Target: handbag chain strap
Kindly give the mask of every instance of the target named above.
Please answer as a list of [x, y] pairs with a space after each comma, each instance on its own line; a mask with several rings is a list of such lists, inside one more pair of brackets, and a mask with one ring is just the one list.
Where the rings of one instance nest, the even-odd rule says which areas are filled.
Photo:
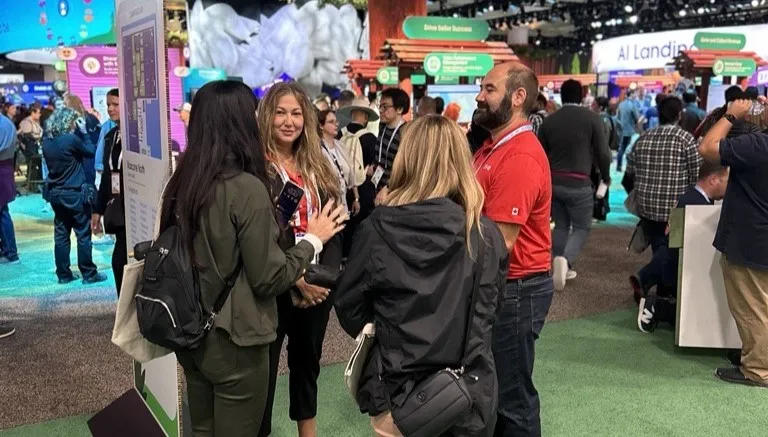
[[460, 375], [464, 373], [465, 368], [468, 364], [468, 349], [471, 330], [475, 313], [476, 302], [477, 302], [484, 263], [485, 248], [483, 242], [483, 240], [478, 230], [477, 234], [478, 252], [478, 257], [474, 266], [474, 278], [469, 307], [463, 348], [461, 362], [461, 368], [456, 372]]

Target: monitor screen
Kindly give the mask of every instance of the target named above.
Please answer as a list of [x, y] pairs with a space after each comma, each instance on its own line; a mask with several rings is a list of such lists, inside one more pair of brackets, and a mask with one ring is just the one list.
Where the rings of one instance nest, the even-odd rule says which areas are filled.
[[115, 2], [104, 0], [48, 0], [26, 1], [0, 0], [0, 54], [23, 49], [37, 49], [49, 47], [70, 47], [80, 45], [114, 44], [116, 39], [114, 31], [115, 9]]
[[427, 95], [434, 98], [439, 96], [443, 98], [446, 106], [452, 103], [458, 104], [461, 108], [458, 123], [470, 123], [474, 112], [477, 106], [475, 100], [480, 90], [480, 85], [428, 85], [427, 90]]

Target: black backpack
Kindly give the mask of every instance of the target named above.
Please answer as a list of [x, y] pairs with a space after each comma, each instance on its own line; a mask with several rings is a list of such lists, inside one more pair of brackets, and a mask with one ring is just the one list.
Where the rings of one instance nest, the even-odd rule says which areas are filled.
[[[136, 296], [137, 319], [141, 334], [150, 342], [174, 351], [194, 349], [200, 346], [207, 332], [213, 327], [214, 321], [229, 295], [242, 268], [242, 261], [240, 259], [233, 275], [226, 280], [226, 284], [216, 301], [212, 313], [207, 313], [201, 303], [201, 295], [197, 271], [192, 262], [189, 252], [185, 250], [181, 240], [180, 229], [175, 226], [171, 226], [160, 234], [146, 253], [141, 290]], [[147, 246], [151, 243], [141, 243]]]

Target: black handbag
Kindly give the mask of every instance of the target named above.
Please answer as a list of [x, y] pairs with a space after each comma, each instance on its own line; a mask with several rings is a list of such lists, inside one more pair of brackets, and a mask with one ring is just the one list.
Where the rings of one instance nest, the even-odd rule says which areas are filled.
[[467, 353], [470, 331], [472, 325], [483, 266], [485, 249], [482, 243], [482, 238], [477, 238], [480, 243], [478, 250], [479, 255], [475, 267], [473, 287], [470, 302], [468, 320], [465, 335], [460, 368], [456, 369], [449, 368], [436, 372], [414, 386], [399, 403], [397, 398], [392, 405], [391, 412], [395, 425], [405, 437], [438, 437], [456, 425], [471, 409], [473, 402], [463, 377], [476, 378], [471, 375], [465, 375], [465, 369], [467, 365]]
[[104, 224], [104, 233], [113, 235], [125, 229], [125, 213], [123, 205], [122, 198], [118, 196], [111, 199], [107, 205], [103, 216]]

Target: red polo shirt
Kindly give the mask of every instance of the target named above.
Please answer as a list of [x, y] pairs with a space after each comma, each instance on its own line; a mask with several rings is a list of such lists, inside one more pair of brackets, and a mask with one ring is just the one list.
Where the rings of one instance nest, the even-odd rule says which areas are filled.
[[508, 279], [520, 279], [535, 273], [549, 272], [551, 264], [551, 237], [550, 220], [552, 193], [550, 168], [547, 156], [536, 136], [531, 130], [525, 130], [504, 142], [505, 137], [522, 127], [516, 125], [499, 134], [496, 140], [489, 139], [475, 155], [474, 162], [476, 176], [485, 193], [485, 201], [483, 213], [495, 222], [520, 225], [521, 228], [511, 255]]

